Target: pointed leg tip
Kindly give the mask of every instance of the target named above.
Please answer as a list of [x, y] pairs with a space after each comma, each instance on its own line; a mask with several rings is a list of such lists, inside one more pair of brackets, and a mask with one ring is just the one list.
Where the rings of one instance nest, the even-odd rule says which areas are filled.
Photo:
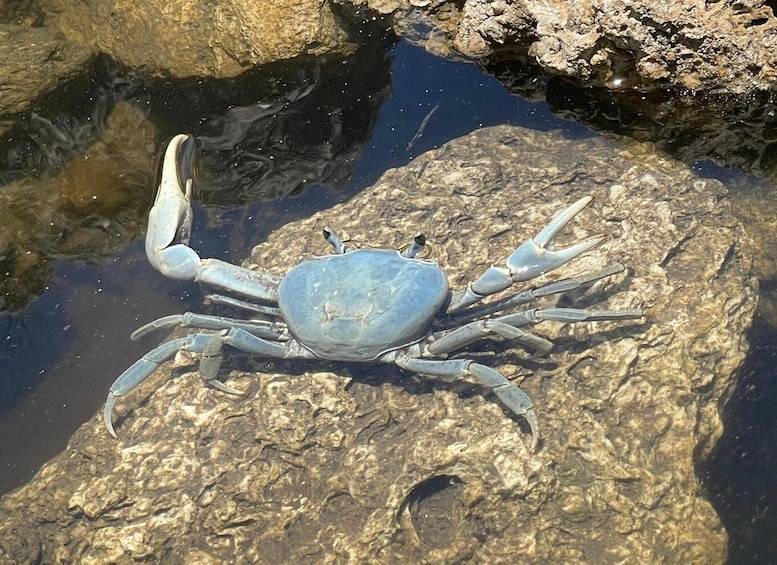
[[118, 439], [117, 435], [112, 422], [112, 411], [116, 401], [117, 397], [111, 393], [107, 398], [104, 410], [103, 417], [103, 421], [109, 434], [115, 439]]
[[538, 423], [536, 412], [533, 407], [524, 414], [524, 417], [528, 423], [530, 428], [531, 437], [531, 441], [529, 449], [532, 453], [536, 453], [539, 442], [539, 438]]
[[221, 381], [217, 379], [208, 379], [207, 382], [209, 385], [223, 392], [233, 395], [238, 396], [242, 396], [246, 394], [246, 392], [238, 389], [233, 388], [225, 384]]

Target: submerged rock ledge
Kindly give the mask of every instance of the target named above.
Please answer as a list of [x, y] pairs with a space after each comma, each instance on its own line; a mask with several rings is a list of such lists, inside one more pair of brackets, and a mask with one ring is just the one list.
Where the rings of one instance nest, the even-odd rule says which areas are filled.
[[723, 562], [727, 537], [711, 505], [702, 498], [693, 463], [707, 454], [721, 432], [720, 409], [748, 347], [743, 337], [756, 305], [755, 282], [750, 273], [752, 245], [731, 214], [724, 188], [718, 181], [699, 178], [682, 165], [656, 155], [648, 144], [616, 147], [600, 139], [569, 140], [555, 134], [502, 126], [473, 132], [384, 175], [375, 186], [346, 203], [279, 230], [255, 250], [249, 262], [280, 274], [305, 257], [327, 252], [319, 228], [330, 224], [355, 245], [399, 246], [421, 229], [431, 242], [428, 255], [443, 264], [454, 287], [461, 287], [533, 234], [558, 210], [580, 196], [593, 193], [597, 200], [559, 237], [559, 245], [599, 232], [611, 236], [599, 249], [547, 279], [622, 262], [630, 271], [559, 301], [588, 307], [647, 308], [645, 322], [565, 325], [546, 323], [536, 329], [557, 344], [547, 357], [536, 359], [505, 342], [468, 348], [477, 358], [516, 380], [536, 402], [543, 437], [537, 453], [528, 452], [522, 429], [479, 386], [430, 385], [391, 366], [308, 364], [236, 358], [226, 364], [230, 385], [247, 390], [245, 398], [233, 398], [203, 386], [186, 358], [167, 365], [117, 409], [119, 442], [111, 441], [97, 415], [74, 435], [67, 450], [44, 467], [30, 483], [0, 500], [0, 562], [9, 563], [47, 562], [128, 563], [144, 558], [156, 562], [433, 563], [541, 561], [570, 563], [633, 562]]

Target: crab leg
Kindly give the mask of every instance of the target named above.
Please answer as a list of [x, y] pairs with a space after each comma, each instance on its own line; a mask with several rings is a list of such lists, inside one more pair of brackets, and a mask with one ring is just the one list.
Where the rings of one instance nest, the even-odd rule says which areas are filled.
[[274, 358], [292, 357], [297, 358], [315, 358], [315, 355], [294, 341], [281, 344], [272, 342], [252, 334], [243, 329], [233, 327], [214, 333], [198, 333], [165, 342], [145, 355], [120, 375], [112, 385], [104, 408], [103, 421], [110, 434], [116, 439], [117, 436], [112, 423], [112, 411], [118, 398], [129, 393], [148, 377], [162, 364], [172, 358], [180, 350], [202, 354], [197, 372], [208, 384], [226, 393], [240, 395], [244, 392], [225, 385], [217, 377], [223, 358], [223, 346], [228, 345], [242, 351]]
[[594, 236], [559, 250], [555, 250], [555, 238], [564, 227], [583, 209], [593, 201], [594, 197], [590, 195], [582, 198], [565, 209], [535, 236], [522, 244], [506, 259], [505, 267], [491, 266], [475, 281], [469, 284], [467, 290], [454, 293], [447, 312], [455, 312], [479, 301], [487, 296], [509, 288], [512, 284], [530, 280], [555, 269], [568, 262], [604, 241], [605, 235]]
[[514, 339], [535, 349], [538, 354], [547, 353], [552, 347], [552, 342], [528, 332], [518, 329], [521, 327], [546, 321], [553, 321], [570, 323], [611, 320], [637, 319], [645, 315], [641, 309], [613, 310], [593, 310], [570, 308], [549, 308], [547, 309], [532, 309], [487, 320], [477, 320], [443, 334], [442, 332], [433, 335], [434, 340], [427, 345], [424, 352], [432, 356], [446, 353], [463, 347], [481, 339], [490, 337], [495, 334], [510, 339]]
[[497, 335], [509, 339], [513, 339], [536, 350], [540, 354], [547, 353], [552, 347], [552, 342], [528, 332], [521, 330], [514, 326], [496, 320], [481, 320], [468, 323], [439, 337], [435, 334], [435, 339], [424, 348], [424, 353], [433, 356], [444, 354], [464, 347], [474, 342]]
[[535, 451], [537, 446], [539, 437], [538, 422], [533, 402], [525, 392], [513, 384], [497, 371], [489, 367], [466, 359], [446, 360], [425, 360], [401, 356], [395, 359], [396, 364], [405, 369], [422, 374], [437, 377], [450, 382], [471, 376], [477, 379], [480, 383], [493, 391], [504, 405], [514, 413], [525, 418], [531, 430], [531, 451]]
[[227, 345], [244, 352], [272, 358], [319, 358], [294, 340], [279, 343], [267, 340], [251, 331], [237, 327], [229, 327], [210, 335], [202, 350], [202, 356], [199, 367], [199, 374], [210, 385], [218, 389], [231, 394], [242, 394], [242, 391], [229, 387], [217, 379], [223, 359], [223, 346]]
[[148, 377], [163, 363], [170, 359], [180, 350], [195, 352], [201, 352], [212, 334], [193, 334], [185, 338], [174, 339], [164, 343], [149, 352], [122, 373], [110, 387], [103, 414], [103, 420], [108, 431], [113, 437], [117, 438], [112, 422], [112, 411], [118, 398], [129, 393]]
[[264, 301], [276, 302], [280, 277], [247, 269], [216, 259], [202, 259], [189, 245], [192, 220], [192, 210], [190, 201], [192, 188], [191, 162], [194, 151], [194, 139], [186, 135], [178, 135], [172, 139], [165, 152], [161, 178], [154, 204], [150, 212], [145, 245], [148, 260], [156, 269], [169, 278], [193, 280], [209, 284]]
[[637, 319], [643, 317], [644, 313], [642, 309], [610, 310], [593, 310], [573, 308], [549, 308], [545, 309], [532, 309], [517, 313], [501, 316], [496, 319], [512, 326], [519, 327], [544, 321], [553, 321], [570, 323], [613, 320]]
[[507, 297], [460, 311], [450, 316], [451, 320], [458, 323], [468, 322], [495, 313], [507, 310], [520, 305], [526, 304], [540, 298], [572, 291], [599, 280], [624, 271], [625, 267], [620, 264], [616, 263], [600, 271], [559, 280], [543, 285], [523, 290]]
[[209, 294], [205, 296], [205, 304], [220, 304], [232, 307], [275, 318], [280, 318], [282, 317], [278, 308], [260, 304], [255, 304], [250, 302], [219, 294]]
[[221, 383], [217, 378], [223, 359], [223, 345], [229, 345], [243, 351], [275, 358], [283, 358], [287, 356], [289, 351], [287, 346], [265, 340], [239, 328], [233, 328], [222, 330], [212, 335], [205, 346], [199, 368], [200, 376], [214, 387], [226, 392], [239, 394], [240, 392]]
[[183, 314], [170, 315], [159, 318], [140, 327], [131, 334], [131, 340], [137, 341], [158, 330], [170, 331], [176, 327], [185, 327], [201, 329], [219, 330], [239, 327], [253, 334], [267, 339], [278, 340], [284, 339], [285, 333], [284, 328], [274, 323], [256, 320], [246, 320], [187, 312]]

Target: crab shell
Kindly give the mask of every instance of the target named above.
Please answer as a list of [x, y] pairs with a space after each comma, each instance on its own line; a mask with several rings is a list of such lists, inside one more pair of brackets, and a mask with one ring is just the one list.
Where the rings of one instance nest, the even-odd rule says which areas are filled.
[[419, 259], [403, 257], [398, 251], [386, 249], [359, 249], [342, 254], [319, 257], [301, 263], [288, 272], [279, 285], [278, 305], [290, 331], [303, 345], [321, 358], [343, 361], [365, 361], [375, 359], [385, 353], [414, 343], [427, 335], [434, 319], [449, 299], [448, 279], [437, 263]]

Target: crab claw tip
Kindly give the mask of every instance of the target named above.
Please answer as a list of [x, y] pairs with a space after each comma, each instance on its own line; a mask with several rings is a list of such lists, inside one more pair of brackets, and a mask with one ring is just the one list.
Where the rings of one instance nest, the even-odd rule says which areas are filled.
[[536, 244], [543, 248], [552, 244], [555, 238], [562, 229], [579, 213], [595, 199], [591, 194], [576, 201], [558, 214], [533, 238]]

